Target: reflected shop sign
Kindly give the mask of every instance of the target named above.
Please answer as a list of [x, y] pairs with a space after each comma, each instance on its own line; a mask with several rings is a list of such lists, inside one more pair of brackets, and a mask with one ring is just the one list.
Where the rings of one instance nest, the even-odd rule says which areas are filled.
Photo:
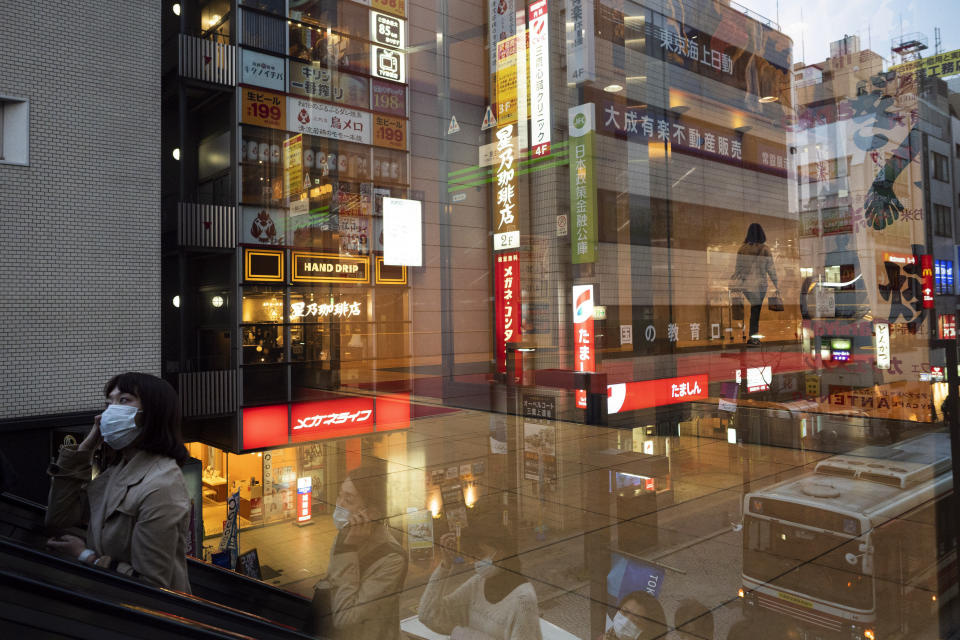
[[787, 176], [788, 162], [785, 145], [766, 143], [750, 136], [746, 150], [743, 136], [736, 131], [685, 117], [678, 117], [662, 109], [646, 107], [630, 107], [605, 100], [602, 104], [603, 111], [598, 116], [598, 129], [603, 133], [632, 141], [663, 145], [669, 143], [672, 152], [695, 156], [710, 160], [783, 177]]
[[344, 255], [297, 251], [293, 251], [291, 255], [292, 268], [291, 281], [295, 283], [304, 282], [369, 283], [370, 275], [370, 257], [342, 256]]
[[663, 379], [613, 384], [607, 386], [608, 398], [608, 414], [613, 414], [647, 408], [704, 399], [708, 398], [708, 374]]
[[242, 410], [242, 450], [246, 450], [360, 435], [407, 428], [410, 424], [410, 409], [409, 394], [384, 394], [377, 396], [339, 397], [315, 401], [246, 408]]

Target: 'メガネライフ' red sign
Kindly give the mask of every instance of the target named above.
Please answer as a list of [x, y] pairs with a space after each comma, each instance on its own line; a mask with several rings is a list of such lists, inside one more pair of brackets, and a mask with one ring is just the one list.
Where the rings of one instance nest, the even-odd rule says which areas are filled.
[[608, 414], [612, 414], [652, 407], [704, 399], [708, 398], [708, 376], [704, 374], [691, 376], [608, 385]]

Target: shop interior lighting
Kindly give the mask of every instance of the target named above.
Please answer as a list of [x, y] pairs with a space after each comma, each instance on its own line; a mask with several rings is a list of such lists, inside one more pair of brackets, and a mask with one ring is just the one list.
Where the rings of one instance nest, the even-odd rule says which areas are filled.
[[610, 93], [616, 93], [621, 91], [625, 88], [619, 84], [614, 83], [604, 87], [603, 91]]
[[224, 299], [221, 295], [216, 295], [211, 299], [211, 303], [213, 307], [217, 308], [221, 308], [224, 303]]
[[758, 101], [761, 103], [770, 103], [779, 101], [779, 98], [776, 96], [763, 96], [765, 97], [760, 97]]

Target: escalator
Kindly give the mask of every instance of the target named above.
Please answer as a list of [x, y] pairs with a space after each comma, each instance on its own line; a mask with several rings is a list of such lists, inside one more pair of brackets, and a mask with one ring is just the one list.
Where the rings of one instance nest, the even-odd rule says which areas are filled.
[[[119, 637], [169, 637], [173, 634], [190, 637], [308, 638], [300, 632], [309, 612], [310, 602], [299, 596], [235, 573], [190, 559], [188, 567], [193, 595], [153, 587], [137, 580], [41, 551], [47, 538], [43, 522], [45, 507], [7, 494], [0, 494], [0, 612], [0, 625], [18, 628], [25, 624], [50, 623], [50, 629], [37, 626], [29, 637], [86, 637], [85, 629], [103, 624], [96, 613], [103, 609], [109, 624], [116, 622], [119, 628], [141, 625], [145, 628], [156, 628], [157, 632], [123, 634]], [[189, 631], [177, 631], [178, 625], [188, 627]]]

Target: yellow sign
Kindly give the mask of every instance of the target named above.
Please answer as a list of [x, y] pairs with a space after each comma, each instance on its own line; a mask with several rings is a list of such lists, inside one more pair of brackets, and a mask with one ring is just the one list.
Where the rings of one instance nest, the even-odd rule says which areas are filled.
[[496, 118], [499, 127], [518, 122], [518, 112], [517, 51], [519, 36], [515, 35], [497, 42], [496, 84], [497, 111]]
[[302, 159], [303, 155], [302, 148], [302, 134], [301, 133], [284, 140], [283, 144], [284, 154], [283, 159], [285, 180], [284, 189], [286, 198], [291, 196], [300, 193], [303, 189], [303, 184]]
[[282, 94], [261, 89], [243, 88], [242, 93], [242, 102], [241, 121], [245, 124], [260, 126], [282, 130], [286, 129], [286, 97]]
[[894, 71], [899, 75], [918, 73], [923, 77], [945, 77], [960, 74], [960, 49], [931, 56], [918, 60], [891, 67], [889, 71]]
[[405, 17], [405, 0], [371, 0], [370, 5], [373, 9], [387, 12], [400, 17]]
[[300, 282], [325, 282], [358, 283], [365, 284], [370, 282], [370, 257], [356, 257], [333, 254], [298, 251], [293, 251], [291, 255], [291, 281], [295, 283]]
[[778, 592], [778, 598], [791, 603], [796, 604], [803, 607], [812, 609], [814, 605], [811, 601], [786, 593], [782, 592]]
[[806, 375], [805, 379], [806, 395], [813, 397], [819, 397], [820, 391], [820, 378], [816, 375]]
[[406, 150], [406, 119], [398, 117], [386, 116], [379, 114], [374, 114], [374, 125], [373, 144], [376, 146], [400, 150]]
[[407, 281], [407, 266], [398, 266], [384, 265], [384, 258], [381, 256], [376, 256], [375, 260], [376, 274], [376, 284], [406, 285]]

